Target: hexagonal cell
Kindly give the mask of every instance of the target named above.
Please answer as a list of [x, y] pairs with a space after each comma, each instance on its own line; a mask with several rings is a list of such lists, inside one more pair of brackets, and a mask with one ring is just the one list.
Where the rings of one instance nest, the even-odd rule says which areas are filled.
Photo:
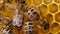
[[31, 4], [31, 0], [26, 0], [26, 7], [29, 7]]
[[47, 14], [45, 17], [50, 24], [53, 22], [53, 15], [51, 14]]
[[51, 25], [51, 31], [54, 32], [58, 32], [59, 30], [59, 24], [55, 22]]
[[45, 4], [50, 4], [52, 1], [53, 0], [43, 0]]
[[38, 6], [38, 8], [42, 15], [46, 14], [48, 9], [47, 10], [47, 6], [43, 4], [40, 6]]
[[33, 4], [36, 5], [38, 5], [42, 3], [42, 0], [33, 0]]
[[57, 3], [60, 3], [60, 0], [53, 0]]
[[49, 6], [49, 11], [52, 13], [56, 13], [58, 11], [58, 7], [57, 4], [53, 3]]
[[58, 22], [60, 22], [60, 12], [56, 14], [55, 15], [55, 20]]

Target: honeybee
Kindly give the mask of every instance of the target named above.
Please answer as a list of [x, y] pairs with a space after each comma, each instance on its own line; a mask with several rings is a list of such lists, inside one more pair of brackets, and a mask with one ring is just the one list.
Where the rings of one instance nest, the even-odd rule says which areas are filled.
[[28, 10], [27, 8], [26, 16], [27, 14], [28, 18], [34, 21], [38, 21], [40, 17], [38, 12], [36, 12], [38, 11], [33, 8], [29, 8]]
[[16, 26], [19, 30], [21, 26], [22, 26], [24, 18], [24, 11], [20, 8], [22, 8], [22, 4], [18, 4], [20, 5], [17, 5], [15, 12], [15, 13], [12, 24], [14, 25], [12, 26]]
[[46, 30], [49, 29], [49, 23], [48, 23], [45, 21], [44, 20], [41, 24], [41, 25], [45, 31]]
[[33, 23], [31, 21], [27, 21], [24, 25], [23, 30], [24, 28], [24, 34], [34, 34], [35, 32]]
[[3, 34], [13, 34], [13, 33], [11, 29], [3, 29]]
[[38, 23], [39, 25], [40, 27], [41, 25], [41, 31], [48, 32], [50, 27], [50, 26], [49, 22], [45, 19], [41, 19], [43, 20]]
[[13, 24], [13, 26], [21, 27], [20, 26], [22, 25], [23, 21], [23, 14], [19, 14], [18, 16], [17, 12], [14, 16], [12, 24]]

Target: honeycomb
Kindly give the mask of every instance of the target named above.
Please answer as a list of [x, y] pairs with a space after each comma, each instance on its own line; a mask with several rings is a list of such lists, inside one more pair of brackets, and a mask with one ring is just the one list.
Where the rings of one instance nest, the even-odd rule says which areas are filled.
[[[36, 28], [36, 34], [60, 34], [60, 0], [26, 0], [26, 6], [24, 7], [29, 8], [33, 6], [37, 9], [35, 10], [39, 10], [41, 16], [45, 18], [48, 22], [50, 25], [50, 26], [49, 30], [41, 30], [41, 26], [37, 25]], [[7, 16], [11, 19], [8, 20], [11, 21], [13, 18], [14, 14], [14, 10], [12, 10], [8, 9], [8, 7], [2, 10], [1, 10], [0, 11], [0, 16]], [[24, 31], [23, 30], [19, 30], [15, 27], [12, 26], [13, 31], [12, 29], [13, 32], [14, 30], [15, 34], [25, 34], [23, 33]], [[3, 23], [4, 19], [2, 19], [0, 23], [0, 33], [2, 34], [2, 31], [1, 31], [3, 28]], [[7, 3], [10, 5], [16, 6], [15, 5], [17, 4], [16, 0], [12, 0], [12, 4]], [[24, 18], [24, 22], [25, 22], [29, 19], [28, 18], [25, 14]], [[3, 3], [2, 5], [3, 0], [0, 0], [0, 10], [2, 7]], [[34, 20], [33, 22], [35, 23]], [[4, 0], [4, 1], [5, 1], [6, 0]]]

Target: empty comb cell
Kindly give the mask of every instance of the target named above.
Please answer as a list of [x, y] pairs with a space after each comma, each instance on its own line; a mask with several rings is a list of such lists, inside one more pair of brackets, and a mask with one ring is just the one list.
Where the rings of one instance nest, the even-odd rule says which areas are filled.
[[58, 32], [59, 30], [59, 24], [55, 22], [51, 25], [51, 31], [54, 32]]
[[43, 4], [39, 6], [38, 7], [38, 8], [40, 12], [42, 15], [42, 16], [46, 16], [44, 15], [46, 14], [48, 9], [47, 5]]
[[42, 2], [42, 0], [33, 0], [33, 5], [37, 5], [36, 6], [41, 4]]
[[50, 24], [53, 22], [53, 15], [51, 14], [47, 14], [45, 17]]
[[52, 13], [56, 13], [58, 10], [58, 5], [54, 3], [50, 4], [52, 5], [49, 5], [49, 11]]
[[55, 20], [58, 22], [60, 22], [60, 12], [58, 12], [55, 16]]

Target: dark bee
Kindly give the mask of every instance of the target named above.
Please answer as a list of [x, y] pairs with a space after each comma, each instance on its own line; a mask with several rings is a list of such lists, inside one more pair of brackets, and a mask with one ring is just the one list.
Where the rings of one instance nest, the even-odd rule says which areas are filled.
[[29, 19], [34, 20], [34, 21], [39, 20], [39, 16], [40, 17], [38, 13], [36, 12], [38, 11], [33, 8], [31, 8], [27, 10], [27, 15]]
[[34, 26], [31, 21], [27, 21], [25, 24], [24, 29], [25, 34], [34, 34]]
[[40, 23], [41, 27], [45, 30], [49, 30], [49, 26], [50, 26], [48, 22], [44, 21]]

